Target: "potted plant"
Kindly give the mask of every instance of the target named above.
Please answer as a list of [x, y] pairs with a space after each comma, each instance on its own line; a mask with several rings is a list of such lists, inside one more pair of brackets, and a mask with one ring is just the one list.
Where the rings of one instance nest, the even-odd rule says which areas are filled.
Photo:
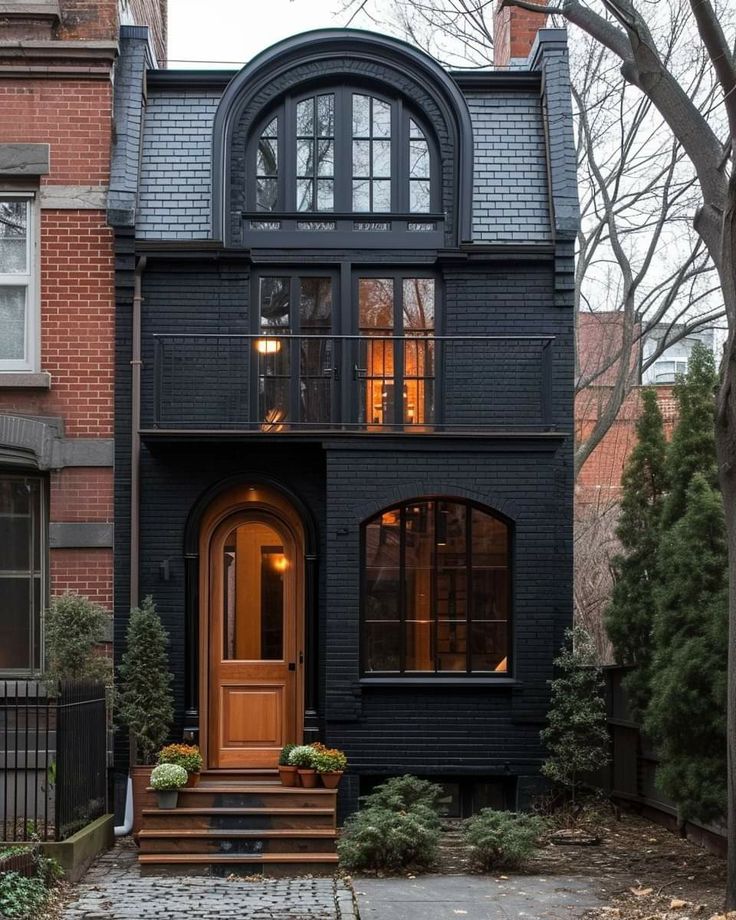
[[297, 767], [289, 763], [289, 756], [296, 745], [287, 743], [281, 751], [278, 763], [278, 770], [281, 783], [285, 786], [293, 786], [297, 785]]
[[315, 788], [318, 783], [318, 777], [314, 763], [316, 752], [312, 746], [308, 745], [297, 745], [291, 751], [288, 758], [290, 765], [297, 767], [297, 771], [300, 783], [305, 788]]
[[187, 772], [188, 777], [186, 786], [190, 788], [197, 786], [199, 782], [203, 761], [199, 748], [195, 745], [179, 744], [170, 744], [161, 749], [157, 756], [158, 764], [173, 763], [183, 767]]
[[317, 772], [322, 781], [325, 788], [334, 789], [338, 786], [341, 778], [347, 766], [347, 758], [345, 754], [338, 749], [332, 749], [319, 745], [315, 745], [315, 750], [314, 761]]
[[131, 749], [131, 764], [130, 773], [133, 785], [134, 818], [133, 833], [136, 837], [141, 825], [143, 808], [153, 806], [152, 795], [148, 791], [154, 755], [167, 739], [173, 719], [172, 677], [169, 671], [167, 652], [168, 636], [155, 609], [151, 596], [145, 598], [141, 607], [132, 609], [126, 637], [128, 643], [119, 668], [120, 682], [117, 716], [128, 729]]
[[159, 809], [171, 809], [176, 808], [180, 788], [184, 787], [187, 782], [187, 772], [182, 766], [172, 763], [166, 763], [156, 766], [151, 773], [151, 787], [156, 793], [157, 801]]

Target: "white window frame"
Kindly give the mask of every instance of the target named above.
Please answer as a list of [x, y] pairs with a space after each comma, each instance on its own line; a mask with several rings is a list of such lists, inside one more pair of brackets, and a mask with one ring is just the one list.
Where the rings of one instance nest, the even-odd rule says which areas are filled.
[[38, 195], [31, 191], [23, 191], [13, 192], [0, 190], [0, 200], [19, 200], [27, 202], [26, 273], [4, 273], [0, 271], [0, 286], [20, 286], [26, 288], [26, 299], [24, 341], [24, 355], [22, 359], [0, 359], [0, 373], [36, 372], [40, 370], [40, 300], [38, 231], [39, 221]]

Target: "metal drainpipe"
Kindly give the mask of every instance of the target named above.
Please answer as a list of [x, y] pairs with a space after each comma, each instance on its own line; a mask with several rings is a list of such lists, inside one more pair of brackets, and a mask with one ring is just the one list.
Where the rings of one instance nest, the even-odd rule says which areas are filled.
[[137, 607], [139, 602], [140, 506], [140, 437], [139, 433], [141, 409], [141, 305], [143, 300], [141, 291], [142, 275], [146, 265], [146, 257], [140, 257], [135, 266], [132, 324], [132, 349], [131, 368], [132, 372], [131, 395], [131, 472], [130, 513], [130, 607]]

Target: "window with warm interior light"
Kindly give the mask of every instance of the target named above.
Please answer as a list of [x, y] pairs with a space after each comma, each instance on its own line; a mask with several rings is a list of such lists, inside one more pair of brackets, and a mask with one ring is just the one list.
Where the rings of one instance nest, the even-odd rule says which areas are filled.
[[510, 583], [510, 531], [507, 524], [488, 510], [467, 501], [446, 498], [422, 498], [390, 507], [363, 524], [362, 612], [362, 649], [363, 671], [367, 676], [507, 675], [509, 668]]

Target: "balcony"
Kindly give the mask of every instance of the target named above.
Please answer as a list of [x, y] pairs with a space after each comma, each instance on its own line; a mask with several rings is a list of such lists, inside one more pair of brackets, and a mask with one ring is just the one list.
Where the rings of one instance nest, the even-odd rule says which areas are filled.
[[165, 430], [246, 431], [273, 434], [290, 432], [475, 433], [498, 431], [553, 431], [554, 336], [539, 336], [337, 335], [285, 335], [169, 334], [153, 335], [152, 427]]

